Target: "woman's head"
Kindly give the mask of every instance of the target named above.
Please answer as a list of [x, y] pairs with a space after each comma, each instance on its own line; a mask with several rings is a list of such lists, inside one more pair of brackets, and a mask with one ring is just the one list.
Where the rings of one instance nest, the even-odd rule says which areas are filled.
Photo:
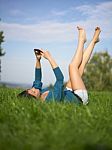
[[31, 98], [39, 99], [38, 98], [42, 101], [46, 101], [45, 100], [49, 93], [49, 90], [48, 90], [43, 93], [41, 93], [39, 89], [35, 89], [34, 87], [30, 89], [28, 89], [24, 91], [19, 94], [18, 93], [18, 97], [22, 97]]
[[28, 89], [24, 91], [19, 94], [18, 93], [18, 97], [22, 97], [31, 98], [39, 98], [40, 96], [40, 90], [39, 89], [35, 89], [34, 87], [30, 89]]

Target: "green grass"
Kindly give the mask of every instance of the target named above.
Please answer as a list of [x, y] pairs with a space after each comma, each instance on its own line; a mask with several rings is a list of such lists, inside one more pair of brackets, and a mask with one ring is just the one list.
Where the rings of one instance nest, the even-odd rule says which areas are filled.
[[89, 92], [90, 102], [88, 106], [78, 106], [72, 103], [58, 103], [54, 102], [50, 103], [42, 103], [38, 101], [23, 99], [17, 99], [16, 96], [21, 90], [19, 89], [13, 89], [0, 87], [0, 150], [59, 150], [105, 150], [112, 149], [112, 92]]

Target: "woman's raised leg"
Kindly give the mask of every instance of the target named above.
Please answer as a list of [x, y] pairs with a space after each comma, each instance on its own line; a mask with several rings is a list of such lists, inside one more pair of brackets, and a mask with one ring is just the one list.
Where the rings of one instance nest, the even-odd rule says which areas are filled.
[[[81, 77], [82, 76], [84, 71], [85, 67], [89, 60], [93, 50], [96, 43], [99, 42], [99, 35], [101, 31], [99, 27], [97, 27], [96, 26], [95, 31], [93, 38], [87, 48], [84, 50], [83, 55], [82, 62], [79, 67], [79, 71]], [[72, 88], [70, 78], [69, 81], [68, 81], [66, 86], [70, 88]]]
[[69, 75], [71, 83], [72, 90], [85, 89], [86, 89], [86, 88], [80, 74], [79, 70], [79, 66], [80, 66], [82, 62], [83, 56], [84, 43], [86, 42], [86, 34], [84, 29], [80, 27], [78, 27], [79, 35], [78, 40], [78, 44], [76, 52], [69, 66]]
[[83, 54], [83, 57], [82, 62], [79, 68], [80, 75], [82, 76], [86, 65], [88, 62], [91, 56], [93, 50], [96, 43], [99, 42], [99, 35], [101, 31], [99, 27], [96, 27], [95, 30], [95, 34], [94, 32], [93, 38], [90, 43], [89, 45], [85, 50]]

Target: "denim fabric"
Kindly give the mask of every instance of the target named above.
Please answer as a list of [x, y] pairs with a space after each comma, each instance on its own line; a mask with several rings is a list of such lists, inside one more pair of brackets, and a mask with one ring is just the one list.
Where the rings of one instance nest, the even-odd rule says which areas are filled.
[[57, 101], [61, 101], [62, 97], [63, 89], [63, 84], [64, 78], [62, 73], [59, 67], [55, 67], [57, 68], [53, 69], [54, 75], [55, 73], [56, 81], [52, 90], [50, 90], [48, 96], [46, 97], [46, 101], [50, 101], [53, 100]]
[[63, 81], [64, 83], [64, 78], [62, 73], [59, 67], [55, 67], [57, 68], [53, 69], [54, 75], [55, 73], [56, 81], [54, 85], [52, 90], [51, 88], [50, 91], [48, 88], [42, 89], [42, 84], [41, 79], [42, 77], [41, 68], [35, 68], [35, 81], [33, 82], [33, 86], [31, 87], [35, 87], [35, 88], [40, 90], [41, 93], [44, 93], [45, 91], [49, 91], [49, 93], [47, 97], [46, 96], [46, 100], [47, 102], [51, 101], [55, 101], [54, 100], [59, 102], [63, 100], [65, 102], [74, 102], [78, 104], [80, 104], [80, 102], [78, 98], [72, 93], [73, 92], [66, 89], [63, 89], [64, 84]]
[[62, 97], [63, 87], [63, 82], [64, 78], [62, 73], [59, 67], [55, 67], [57, 68], [53, 69], [54, 75], [55, 73], [56, 81], [52, 90], [47, 89], [49, 88], [42, 89], [42, 84], [41, 79], [42, 77], [41, 68], [35, 68], [35, 82], [34, 80], [33, 84], [32, 88], [33, 87], [40, 90], [41, 94], [42, 93], [49, 90], [49, 93], [47, 97], [46, 96], [46, 101], [50, 101], [53, 100], [60, 101]]
[[65, 88], [64, 91], [64, 102], [73, 102], [77, 104], [82, 104], [82, 102], [78, 99], [80, 98], [76, 97], [72, 91], [68, 90]]
[[31, 87], [33, 87], [40, 90], [41, 92], [42, 86], [41, 78], [42, 78], [41, 68], [35, 68], [35, 81], [33, 82], [33, 86]]

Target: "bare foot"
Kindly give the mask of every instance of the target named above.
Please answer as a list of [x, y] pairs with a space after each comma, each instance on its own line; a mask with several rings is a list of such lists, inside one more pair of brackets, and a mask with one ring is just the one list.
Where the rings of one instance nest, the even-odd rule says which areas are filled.
[[93, 37], [93, 41], [96, 43], [100, 41], [99, 36], [99, 35], [101, 31], [100, 27], [96, 27], [95, 30], [94, 36]]
[[79, 31], [79, 40], [85, 41], [83, 42], [85, 43], [87, 39], [86, 38], [86, 34], [85, 30], [81, 27], [77, 26], [77, 28]]

